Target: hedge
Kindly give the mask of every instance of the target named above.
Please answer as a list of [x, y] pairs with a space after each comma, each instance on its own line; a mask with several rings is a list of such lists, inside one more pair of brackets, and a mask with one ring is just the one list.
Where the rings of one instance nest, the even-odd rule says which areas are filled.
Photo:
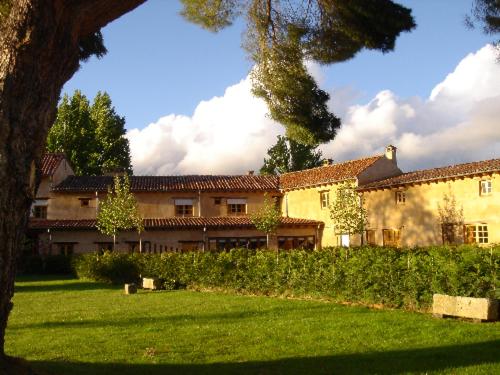
[[227, 252], [204, 252], [145, 254], [129, 254], [107, 253], [100, 255], [95, 253], [82, 255], [76, 259], [75, 266], [78, 277], [113, 283], [135, 282], [142, 276], [160, 278], [168, 290], [186, 286], [193, 288], [212, 288], [257, 294], [326, 297], [334, 300], [368, 304], [381, 304], [385, 306], [417, 310], [426, 309], [432, 304], [432, 293], [477, 297], [489, 297], [498, 298], [499, 283], [497, 273], [500, 263], [500, 247], [481, 248], [469, 246], [453, 247], [442, 247], [399, 249], [378, 247], [340, 248], [328, 248], [318, 251], [295, 250], [277, 253], [273, 251], [263, 250], [234, 249]]

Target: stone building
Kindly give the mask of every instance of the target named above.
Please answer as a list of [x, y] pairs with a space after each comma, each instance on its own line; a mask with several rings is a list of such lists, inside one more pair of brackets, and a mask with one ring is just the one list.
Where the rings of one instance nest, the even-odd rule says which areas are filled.
[[[282, 220], [275, 236], [271, 237], [271, 247], [287, 249], [301, 247], [318, 249], [324, 246], [368, 244], [395, 246], [420, 246], [438, 244], [476, 243], [481, 244], [500, 243], [500, 159], [496, 159], [404, 173], [398, 167], [395, 146], [388, 146], [384, 154], [340, 163], [326, 162], [322, 167], [275, 176], [244, 175], [236, 176], [197, 175], [183, 176], [130, 176], [131, 190], [136, 197], [146, 230], [141, 237], [144, 251], [150, 252], [227, 249], [239, 246], [254, 248], [265, 246], [266, 236], [252, 225], [249, 215], [262, 207], [266, 195], [275, 198], [281, 207]], [[42, 164], [42, 181], [34, 202], [30, 222], [30, 235], [36, 239], [36, 251], [67, 254], [112, 248], [112, 239], [98, 232], [95, 223], [99, 203], [105, 196], [113, 181], [111, 176], [74, 176], [70, 166], [62, 154], [46, 154]], [[351, 181], [360, 193], [360, 201], [368, 211], [368, 224], [364, 234], [351, 236], [336, 231], [329, 207], [340, 183]], [[139, 235], [132, 231], [118, 233], [116, 249], [122, 251], [138, 251]]]

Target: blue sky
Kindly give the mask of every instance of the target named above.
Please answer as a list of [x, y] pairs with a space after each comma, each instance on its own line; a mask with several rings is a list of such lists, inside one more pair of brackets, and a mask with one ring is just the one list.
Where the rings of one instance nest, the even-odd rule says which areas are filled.
[[[91, 99], [98, 90], [108, 91], [118, 112], [126, 117], [128, 129], [142, 130], [151, 124], [173, 127], [173, 123], [166, 124], [159, 120], [169, 115], [184, 116], [192, 122], [201, 103], [225, 96], [228, 89], [245, 79], [252, 65], [240, 46], [244, 23], [240, 22], [215, 35], [185, 21], [179, 16], [180, 4], [176, 0], [149, 0], [146, 4], [106, 27], [103, 31], [108, 53], [102, 60], [90, 59], [64, 87], [64, 92], [71, 93], [78, 88]], [[347, 114], [352, 106], [368, 105], [381, 92], [388, 90], [393, 96], [407, 100], [414, 97], [426, 101], [435, 87], [447, 77], [468, 54], [475, 53], [493, 39], [477, 30], [467, 30], [463, 21], [471, 6], [472, 0], [399, 0], [401, 4], [411, 7], [418, 26], [412, 33], [405, 33], [398, 39], [395, 52], [384, 54], [376, 52], [362, 52], [350, 61], [327, 67], [313, 67], [324, 89], [332, 93], [333, 101], [332, 108], [336, 109], [335, 100], [345, 107], [338, 110], [340, 114]], [[140, 171], [148, 173], [186, 173], [186, 168], [180, 168], [178, 160], [168, 162], [164, 168]], [[355, 157], [362, 152], [345, 152], [345, 145], [341, 152], [338, 147], [329, 150], [327, 146], [324, 152], [334, 152], [342, 156]], [[259, 168], [255, 160], [251, 165], [241, 166]], [[364, 151], [379, 150], [380, 144]], [[272, 137], [283, 131], [272, 129]], [[236, 167], [226, 172], [238, 172]], [[407, 167], [419, 166], [410, 162]], [[263, 160], [265, 152], [257, 159]], [[232, 121], [239, 122], [237, 115]], [[242, 128], [235, 128], [236, 134]], [[215, 166], [211, 170], [220, 171]]]

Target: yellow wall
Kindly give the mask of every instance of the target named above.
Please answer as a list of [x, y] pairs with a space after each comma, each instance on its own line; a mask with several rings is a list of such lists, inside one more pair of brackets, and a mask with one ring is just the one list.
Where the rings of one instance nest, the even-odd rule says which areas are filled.
[[[306, 188], [287, 191], [284, 196], [282, 202], [282, 209], [283, 215], [293, 218], [304, 218], [321, 221], [325, 224], [323, 231], [321, 245], [324, 246], [336, 246], [340, 244], [338, 236], [335, 232], [334, 224], [330, 216], [330, 212], [329, 208], [321, 208], [320, 192], [328, 192], [330, 205], [335, 199], [338, 183], [333, 184], [327, 184], [315, 187]], [[354, 237], [352, 240], [357, 241]]]
[[369, 229], [375, 229], [376, 243], [382, 246], [382, 229], [401, 229], [401, 246], [422, 246], [442, 243], [441, 223], [438, 210], [438, 205], [443, 206], [443, 198], [445, 194], [454, 195], [459, 209], [463, 206], [464, 224], [488, 223], [489, 243], [500, 243], [500, 174], [496, 173], [491, 177], [493, 191], [490, 195], [484, 196], [479, 195], [479, 185], [482, 178], [478, 177], [451, 180], [444, 182], [435, 182], [419, 184], [399, 189], [405, 191], [407, 201], [403, 204], [396, 204], [395, 193], [398, 189], [388, 189], [364, 192], [364, 199], [369, 218]]
[[[135, 193], [141, 215], [145, 218], [154, 218], [175, 217], [175, 199], [193, 199], [193, 216], [199, 216], [199, 210], [198, 201], [201, 197], [201, 216], [206, 217], [227, 216], [227, 208], [226, 199], [231, 198], [243, 198], [247, 200], [247, 214], [252, 214], [264, 206], [264, 192], [222, 193], [202, 193], [199, 199], [198, 193], [171, 193], [151, 192]], [[49, 202], [48, 219], [94, 219], [96, 216], [96, 204], [95, 193], [52, 193], [52, 198]], [[82, 208], [80, 198], [90, 198], [89, 206]], [[214, 205], [214, 197], [222, 197], [222, 205]], [[99, 194], [99, 200], [103, 200], [106, 194]], [[279, 195], [277, 192], [271, 195]]]

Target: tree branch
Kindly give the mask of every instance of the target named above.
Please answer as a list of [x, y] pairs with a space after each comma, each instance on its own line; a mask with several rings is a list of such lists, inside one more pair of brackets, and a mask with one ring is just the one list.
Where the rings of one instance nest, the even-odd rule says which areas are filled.
[[78, 34], [81, 36], [86, 36], [100, 30], [100, 29], [124, 14], [134, 9], [145, 2], [147, 0], [79, 0], [75, 2], [75, 17], [79, 22], [79, 30]]

